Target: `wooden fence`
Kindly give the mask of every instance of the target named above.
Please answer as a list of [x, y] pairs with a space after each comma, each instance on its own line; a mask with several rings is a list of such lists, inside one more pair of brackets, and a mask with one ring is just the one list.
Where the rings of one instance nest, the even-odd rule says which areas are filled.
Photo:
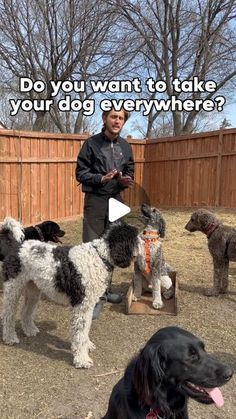
[[[124, 196], [125, 202], [132, 207], [136, 207], [143, 202], [149, 202], [153, 205], [161, 207], [187, 207], [202, 206], [236, 208], [236, 129], [218, 131], [171, 138], [165, 138], [154, 141], [144, 141], [128, 139], [132, 146], [135, 160], [135, 187], [125, 191]], [[81, 215], [83, 210], [83, 195], [75, 179], [75, 170], [76, 158], [81, 147], [88, 135], [77, 135], [27, 132], [8, 130], [0, 130], [0, 221], [8, 214], [27, 225], [47, 219], [66, 219]]]
[[143, 174], [143, 187], [148, 193], [150, 201], [153, 205], [161, 207], [215, 207], [236, 208], [236, 129], [228, 129], [210, 132], [194, 134], [171, 138], [165, 138], [150, 142], [145, 147], [145, 166]]

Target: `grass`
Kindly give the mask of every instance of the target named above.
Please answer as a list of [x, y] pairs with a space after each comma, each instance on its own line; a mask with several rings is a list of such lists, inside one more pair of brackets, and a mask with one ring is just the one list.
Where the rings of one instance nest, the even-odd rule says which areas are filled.
[[[119, 305], [106, 304], [100, 318], [92, 323], [91, 338], [98, 347], [93, 354], [94, 366], [91, 370], [77, 370], [72, 367], [72, 356], [70, 350], [70, 336], [69, 332], [70, 310], [44, 300], [40, 302], [36, 322], [42, 332], [34, 338], [24, 337], [19, 322], [17, 326], [21, 341], [19, 346], [9, 347], [1, 344], [0, 349], [1, 357], [0, 372], [1, 376], [0, 393], [1, 418], [6, 419], [21, 418], [28, 419], [41, 418], [86, 419], [90, 418], [99, 419], [105, 412], [109, 396], [112, 388], [122, 374], [127, 362], [145, 343], [156, 330], [167, 325], [177, 325], [193, 332], [205, 341], [207, 349], [219, 358], [236, 368], [236, 336], [235, 332], [236, 274], [235, 264], [231, 264], [230, 291], [228, 295], [215, 298], [204, 297], [203, 291], [212, 285], [212, 261], [208, 251], [206, 237], [200, 233], [189, 233], [184, 229], [192, 210], [162, 210], [167, 226], [167, 233], [163, 243], [166, 259], [177, 271], [177, 276], [180, 286], [178, 306], [178, 316], [126, 316], [125, 311], [125, 302]], [[189, 407], [190, 419], [214, 419], [218, 418], [231, 419], [235, 416], [236, 404], [234, 394], [236, 381], [234, 377], [222, 390], [225, 400], [224, 408], [218, 409], [214, 406], [204, 406], [191, 401]], [[81, 242], [82, 222], [78, 221], [60, 223], [67, 233], [63, 240], [64, 244], [77, 244]], [[125, 295], [132, 278], [132, 267], [124, 270], [117, 270], [114, 276], [113, 289]], [[236, 215], [230, 211], [216, 211], [217, 216], [227, 224], [236, 225]], [[135, 211], [126, 218], [129, 222], [142, 228]]]

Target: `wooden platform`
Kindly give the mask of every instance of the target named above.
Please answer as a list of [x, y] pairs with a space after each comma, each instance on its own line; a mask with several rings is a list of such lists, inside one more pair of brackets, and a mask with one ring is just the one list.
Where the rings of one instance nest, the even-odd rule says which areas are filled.
[[157, 310], [152, 307], [152, 293], [147, 291], [142, 296], [140, 300], [136, 302], [132, 301], [133, 291], [133, 286], [131, 285], [127, 293], [126, 300], [126, 313], [129, 314], [144, 315], [142, 314], [149, 315], [177, 315], [177, 303], [178, 285], [177, 281], [176, 272], [172, 272], [171, 277], [174, 288], [174, 295], [171, 299], [167, 300], [162, 297], [163, 302], [165, 307]]
[[230, 262], [229, 267], [229, 276], [234, 277], [232, 278], [236, 278], [236, 262]]

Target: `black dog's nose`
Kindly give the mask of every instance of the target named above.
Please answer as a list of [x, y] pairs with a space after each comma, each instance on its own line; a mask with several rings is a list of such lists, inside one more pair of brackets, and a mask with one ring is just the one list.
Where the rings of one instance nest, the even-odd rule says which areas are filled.
[[227, 367], [225, 370], [224, 374], [223, 375], [223, 376], [225, 380], [225, 381], [229, 381], [232, 377], [234, 372], [233, 371], [231, 367]]

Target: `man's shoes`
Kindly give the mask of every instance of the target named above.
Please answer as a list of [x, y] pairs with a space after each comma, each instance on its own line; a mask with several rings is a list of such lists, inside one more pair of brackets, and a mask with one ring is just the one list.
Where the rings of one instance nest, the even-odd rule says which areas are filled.
[[104, 303], [106, 302], [106, 299], [102, 297], [103, 298], [100, 298], [98, 302], [96, 304], [94, 308], [93, 313], [92, 320], [93, 320], [97, 319], [102, 311]]
[[104, 303], [107, 302], [113, 303], [114, 304], [118, 304], [122, 302], [122, 298], [121, 295], [109, 292], [108, 292], [104, 294], [103, 295], [96, 304], [94, 308], [93, 313], [92, 320], [93, 320], [97, 319], [102, 311]]
[[107, 297], [107, 301], [114, 304], [118, 304], [122, 302], [122, 298], [120, 294], [116, 294], [111, 292], [107, 292], [106, 297]]

